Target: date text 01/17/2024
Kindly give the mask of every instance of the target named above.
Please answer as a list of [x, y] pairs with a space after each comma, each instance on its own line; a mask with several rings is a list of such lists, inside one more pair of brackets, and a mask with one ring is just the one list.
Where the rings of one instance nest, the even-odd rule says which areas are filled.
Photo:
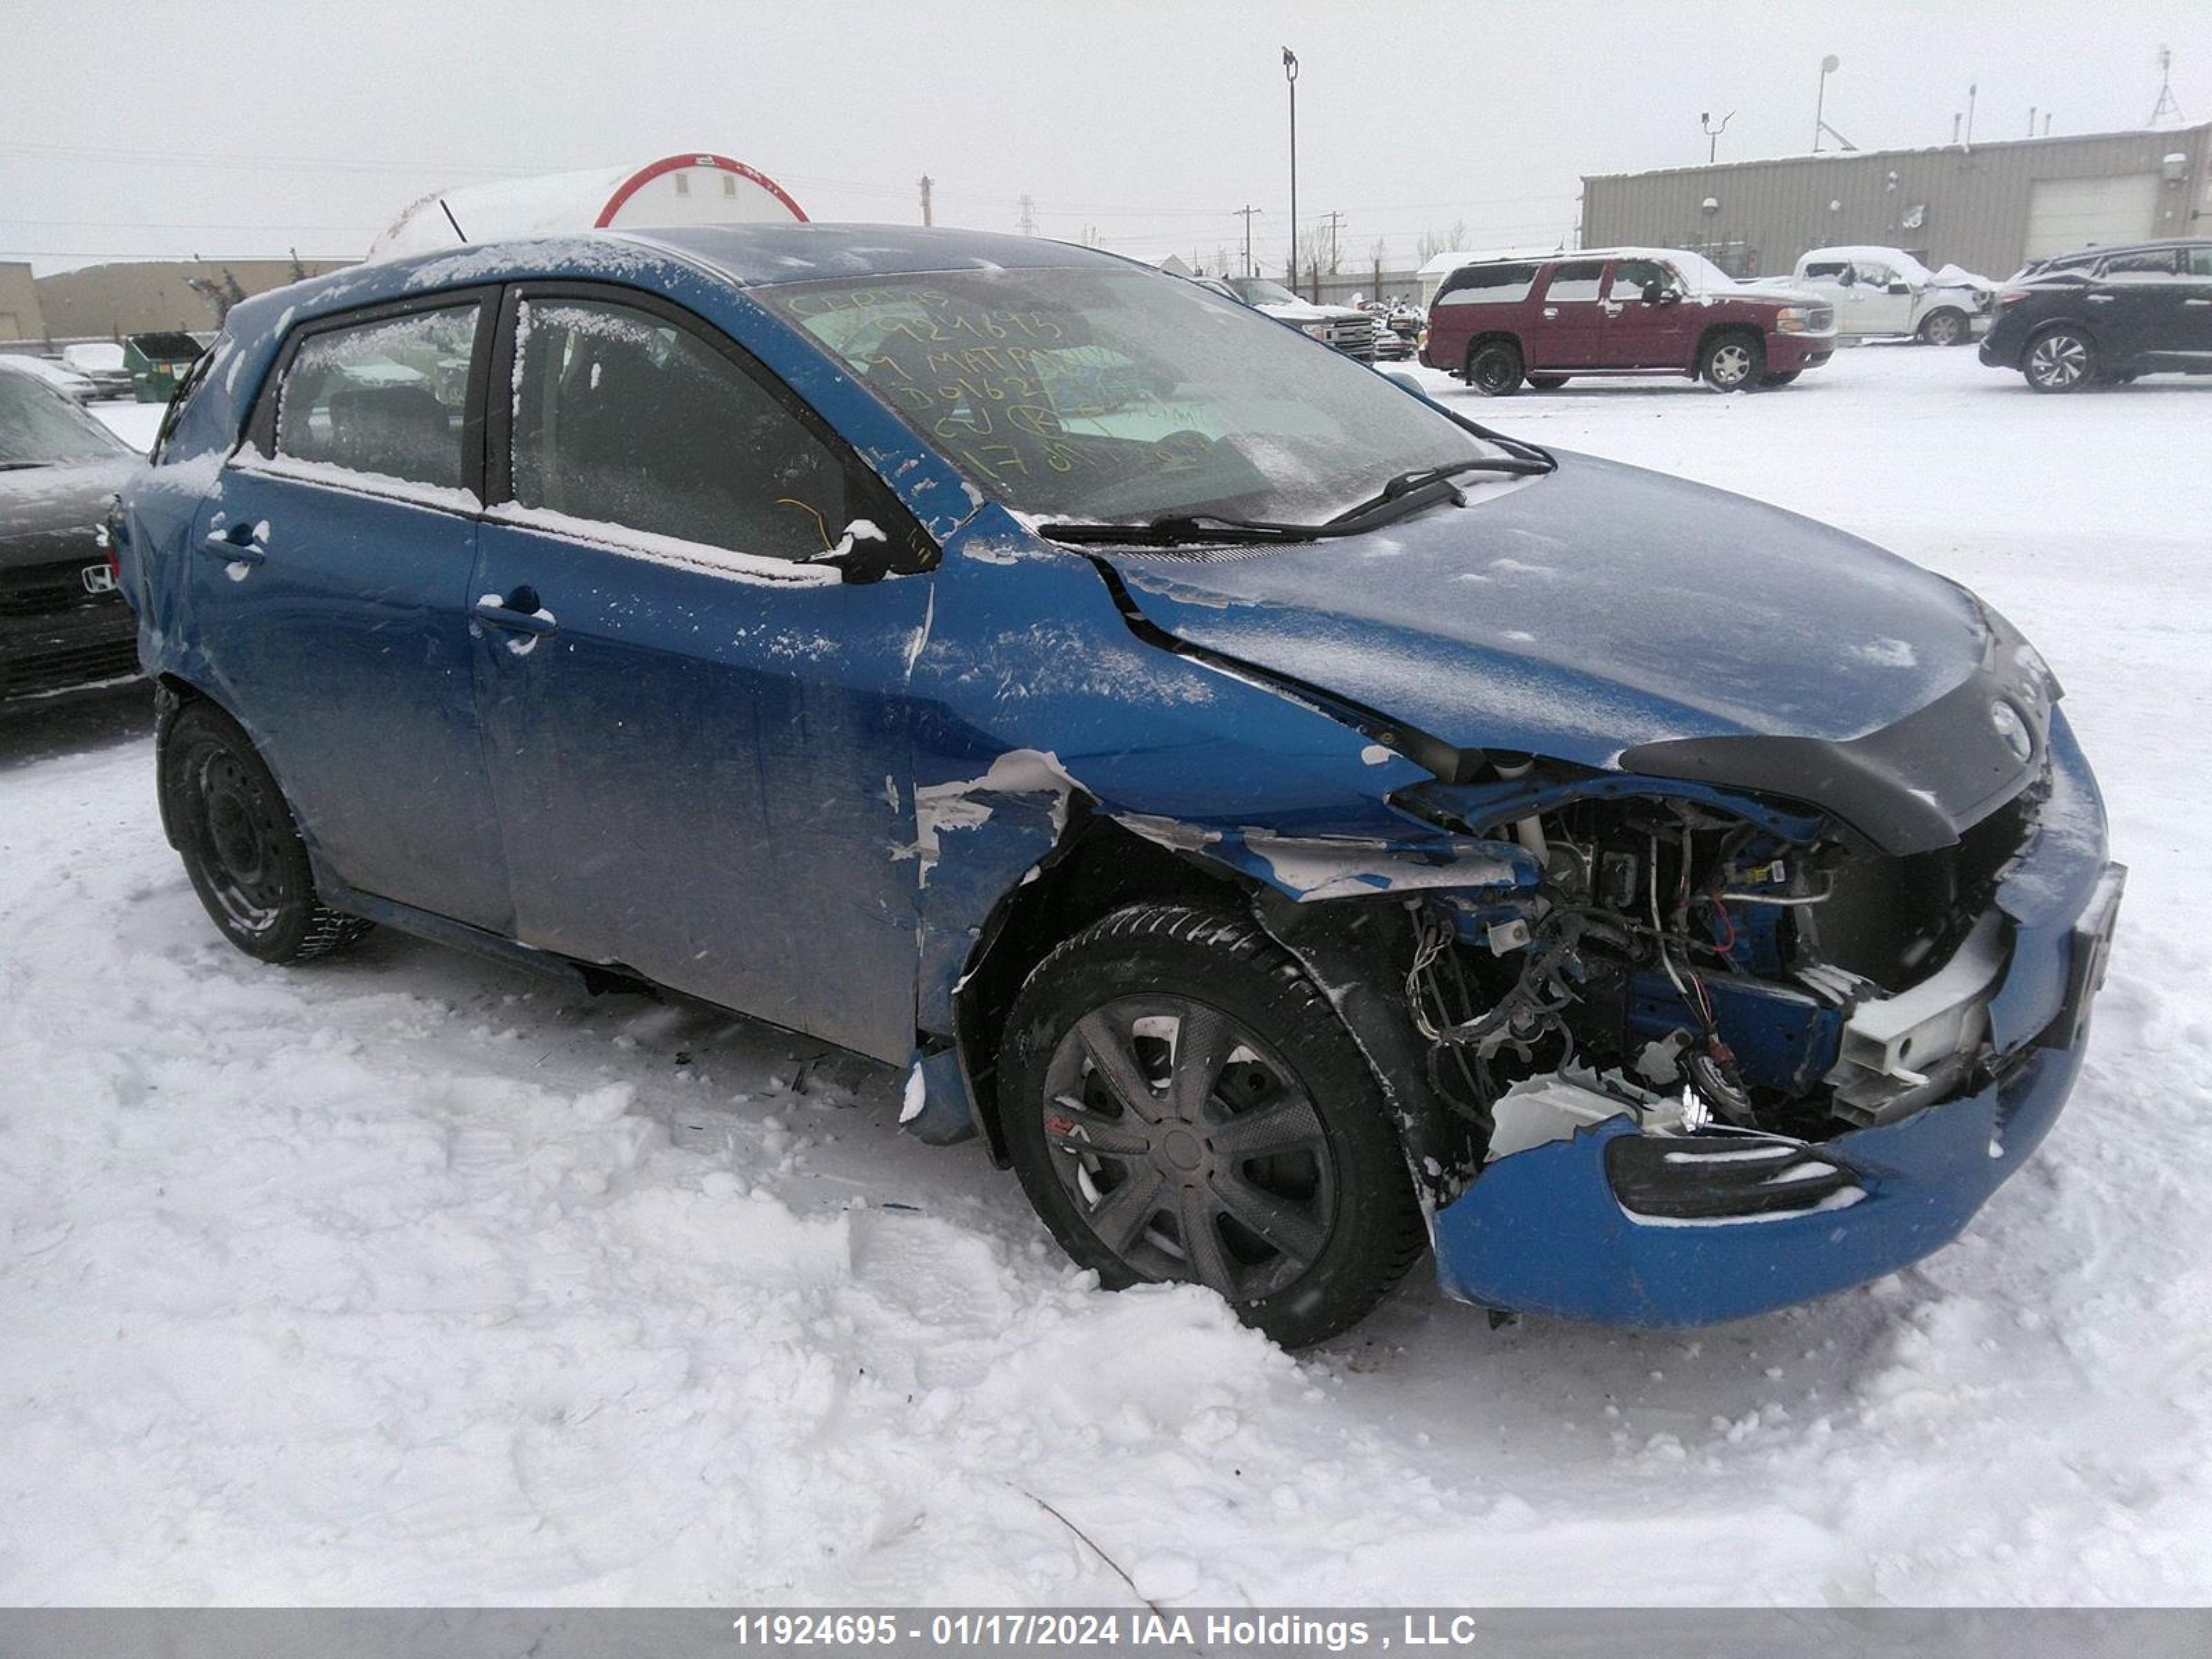
[[906, 1647], [1006, 1649], [1131, 1647], [1189, 1651], [1277, 1648], [1334, 1653], [1466, 1647], [1480, 1640], [1476, 1620], [1466, 1612], [1401, 1613], [1395, 1637], [1382, 1620], [1328, 1613], [1230, 1612], [1039, 1611], [991, 1609], [904, 1614], [842, 1611], [753, 1613], [738, 1616], [730, 1627], [740, 1645], [858, 1649]]

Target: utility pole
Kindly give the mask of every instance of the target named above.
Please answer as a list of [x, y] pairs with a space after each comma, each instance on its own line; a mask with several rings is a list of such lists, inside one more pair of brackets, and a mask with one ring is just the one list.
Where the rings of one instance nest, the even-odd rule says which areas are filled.
[[1289, 169], [1290, 198], [1289, 252], [1288, 264], [1290, 281], [1294, 292], [1297, 285], [1298, 225], [1297, 187], [1296, 82], [1298, 73], [1298, 64], [1295, 54], [1286, 46], [1282, 48], [1282, 61], [1289, 91]]
[[1330, 237], [1329, 270], [1333, 276], [1338, 270], [1340, 264], [1339, 240], [1339, 229], [1345, 216], [1340, 211], [1333, 210], [1324, 216], [1328, 222]]
[[1969, 94], [1966, 113], [1966, 129], [1965, 137], [1966, 147], [1970, 149], [1972, 142], [1975, 106], [1978, 94], [1978, 84], [1970, 83]]
[[921, 222], [926, 228], [933, 224], [932, 204], [933, 179], [925, 173], [919, 181]]
[[1843, 150], [1852, 151], [1857, 148], [1825, 121], [1825, 87], [1827, 77], [1839, 67], [1839, 57], [1832, 53], [1824, 57], [1821, 63], [1818, 96], [1816, 102], [1816, 122], [1813, 149], [1814, 154], [1820, 154], [1822, 137], [1833, 137]]
[[1036, 233], [1033, 198], [1028, 194], [1024, 194], [1018, 199], [1020, 214], [1019, 220], [1019, 228], [1021, 234], [1026, 236], [1034, 236]]
[[1234, 211], [1244, 221], [1244, 275], [1254, 276], [1257, 274], [1253, 257], [1252, 234], [1252, 218], [1264, 210], [1255, 206], [1248, 205]]

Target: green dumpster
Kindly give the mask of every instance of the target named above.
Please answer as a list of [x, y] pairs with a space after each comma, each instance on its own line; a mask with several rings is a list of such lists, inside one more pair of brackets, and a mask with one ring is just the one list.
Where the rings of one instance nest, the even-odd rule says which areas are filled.
[[124, 343], [125, 365], [130, 374], [136, 400], [141, 403], [167, 403], [185, 372], [204, 349], [192, 335], [181, 331], [155, 331], [127, 336]]

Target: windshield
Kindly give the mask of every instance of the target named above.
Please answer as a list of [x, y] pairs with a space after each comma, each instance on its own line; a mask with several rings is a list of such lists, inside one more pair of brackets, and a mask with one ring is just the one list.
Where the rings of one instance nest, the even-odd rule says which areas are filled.
[[1228, 279], [1231, 286], [1245, 303], [1254, 306], [1289, 304], [1300, 305], [1306, 303], [1301, 297], [1280, 284], [1267, 279], [1249, 277]]
[[66, 465], [112, 459], [130, 450], [102, 425], [40, 381], [22, 374], [0, 370], [0, 469]]
[[1739, 286], [1737, 281], [1717, 265], [1697, 253], [1686, 251], [1676, 251], [1667, 253], [1666, 258], [1676, 269], [1689, 293], [1704, 294], [1720, 292]]
[[1394, 475], [1498, 454], [1465, 429], [1355, 362], [1186, 281], [1137, 270], [1055, 269], [947, 272], [766, 287], [754, 293], [842, 362], [983, 489], [1011, 508], [1088, 521], [1201, 514], [1303, 523], [1321, 521], [1370, 497]]

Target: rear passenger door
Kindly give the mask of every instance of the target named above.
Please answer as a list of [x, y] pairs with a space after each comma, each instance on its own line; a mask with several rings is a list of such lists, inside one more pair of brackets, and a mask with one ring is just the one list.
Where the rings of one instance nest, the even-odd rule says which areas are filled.
[[2212, 367], [2212, 244], [2181, 249], [2183, 281], [2170, 354], [2182, 358], [2184, 366], [2200, 368]]
[[506, 878], [476, 720], [468, 612], [482, 474], [481, 388], [489, 360], [494, 295], [455, 293], [314, 319], [293, 331], [251, 417], [246, 441], [224, 465], [195, 528], [184, 621], [216, 694], [244, 725], [275, 773], [325, 872], [347, 886], [495, 931], [507, 925]]
[[1601, 307], [1601, 288], [1607, 262], [1602, 259], [1563, 261], [1553, 267], [1547, 284], [1538, 301], [1538, 325], [1523, 349], [1530, 370], [1630, 367], [1611, 357], [1605, 316]]
[[2106, 368], [2132, 362], [2147, 355], [2154, 356], [2179, 349], [2185, 309], [2185, 282], [2180, 274], [2181, 248], [2166, 247], [2112, 255], [2104, 261], [2084, 297], [2084, 306]]
[[[915, 1039], [916, 845], [905, 684], [929, 613], [933, 549], [878, 479], [765, 368], [708, 323], [651, 296], [592, 284], [534, 284], [509, 291], [492, 379], [507, 389], [491, 418], [491, 505], [482, 532], [475, 611], [477, 690], [520, 939], [586, 960], [623, 964], [661, 983], [886, 1060], [904, 1060]], [[854, 525], [907, 573], [854, 582], [811, 560], [837, 545]]]

